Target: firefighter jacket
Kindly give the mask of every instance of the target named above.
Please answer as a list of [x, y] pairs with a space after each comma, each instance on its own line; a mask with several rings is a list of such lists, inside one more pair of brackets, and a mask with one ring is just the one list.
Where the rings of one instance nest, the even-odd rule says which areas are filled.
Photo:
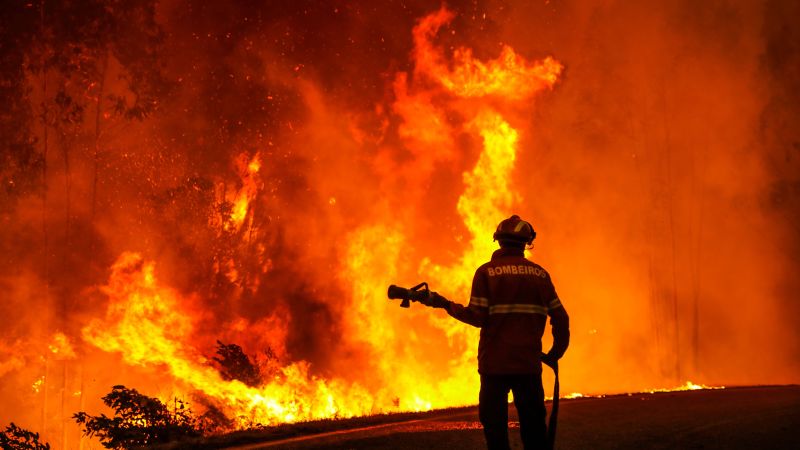
[[481, 329], [478, 351], [478, 371], [482, 374], [512, 374], [541, 373], [541, 341], [548, 316], [550, 317], [553, 336], [553, 346], [549, 354], [557, 359], [566, 351], [569, 341], [569, 321], [567, 313], [559, 299], [549, 274], [540, 266], [526, 259], [523, 250], [505, 247], [494, 252], [491, 261], [479, 267], [474, 275], [469, 305], [465, 307], [459, 304], [450, 302], [445, 308], [452, 317]]

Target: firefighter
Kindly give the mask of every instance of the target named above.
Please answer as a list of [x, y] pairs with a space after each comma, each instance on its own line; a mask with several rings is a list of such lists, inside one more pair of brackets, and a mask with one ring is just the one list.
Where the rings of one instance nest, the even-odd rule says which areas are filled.
[[[512, 391], [519, 418], [521, 438], [525, 449], [545, 449], [547, 444], [546, 412], [542, 382], [542, 362], [552, 364], [562, 357], [569, 344], [569, 321], [567, 313], [558, 297], [549, 274], [540, 266], [525, 258], [524, 251], [527, 244], [531, 249], [536, 235], [532, 225], [514, 215], [499, 224], [493, 236], [501, 247], [493, 253], [490, 261], [479, 267], [474, 275], [469, 303], [466, 307], [450, 301], [433, 291], [422, 303], [433, 308], [443, 308], [451, 317], [481, 329], [478, 350], [478, 371], [480, 375], [479, 414], [489, 450], [509, 449], [508, 428], [508, 392]], [[550, 318], [554, 343], [547, 354], [542, 353], [542, 339], [548, 315]]]

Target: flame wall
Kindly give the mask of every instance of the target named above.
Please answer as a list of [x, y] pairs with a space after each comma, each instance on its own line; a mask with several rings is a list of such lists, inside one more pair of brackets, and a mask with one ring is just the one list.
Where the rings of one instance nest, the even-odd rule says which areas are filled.
[[[65, 417], [78, 410], [100, 411], [99, 398], [117, 383], [167, 398], [175, 394], [222, 408], [241, 425], [476, 403], [476, 330], [418, 305], [406, 311], [385, 300], [386, 285], [429, 281], [442, 295], [466, 304], [472, 271], [491, 256], [493, 226], [514, 212], [531, 221], [540, 236], [530, 257], [548, 269], [572, 318], [573, 343], [562, 364], [564, 392], [605, 393], [679, 385], [688, 379], [709, 384], [789, 383], [799, 381], [797, 317], [798, 194], [797, 7], [772, 1], [762, 5], [677, 1], [642, 6], [621, 2], [449, 2], [447, 9], [433, 10], [422, 1], [374, 7], [370, 2], [294, 3], [290, 6], [191, 2], [160, 3], [154, 13], [165, 34], [160, 55], [171, 89], [159, 100], [160, 110], [141, 122], [107, 122], [101, 143], [96, 207], [90, 205], [94, 171], [90, 150], [95, 123], [76, 130], [71, 142], [51, 138], [44, 204], [41, 189], [3, 199], [1, 310], [10, 319], [0, 334], [0, 418], [43, 431], [52, 442], [69, 446], [78, 436]], [[270, 380], [260, 388], [223, 380], [210, 362], [217, 338], [259, 356]], [[112, 58], [106, 82], [125, 90], [125, 65]], [[32, 109], [47, 95], [30, 74]], [[73, 148], [68, 170], [58, 148]]]

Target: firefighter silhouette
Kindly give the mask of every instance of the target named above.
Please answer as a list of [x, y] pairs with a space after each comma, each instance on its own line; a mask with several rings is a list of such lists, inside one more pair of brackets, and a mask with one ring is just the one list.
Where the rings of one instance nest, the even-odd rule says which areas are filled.
[[[481, 329], [478, 350], [478, 371], [480, 375], [479, 414], [489, 450], [509, 449], [508, 428], [508, 392], [512, 392], [519, 419], [521, 437], [525, 450], [548, 448], [548, 441], [542, 377], [542, 362], [552, 366], [562, 357], [569, 344], [569, 320], [567, 312], [559, 299], [549, 274], [540, 266], [524, 257], [525, 245], [532, 247], [536, 234], [531, 224], [514, 215], [499, 224], [493, 236], [501, 247], [492, 254], [490, 261], [480, 266], [474, 275], [469, 303], [466, 307], [452, 302], [435, 292], [419, 302], [431, 307], [442, 308], [451, 316], [463, 322]], [[553, 336], [553, 346], [546, 354], [542, 353], [542, 339], [548, 315], [550, 317]]]

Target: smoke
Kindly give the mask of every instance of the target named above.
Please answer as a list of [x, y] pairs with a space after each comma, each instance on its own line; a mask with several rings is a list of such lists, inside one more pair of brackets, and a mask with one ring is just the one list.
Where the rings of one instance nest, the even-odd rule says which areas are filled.
[[[116, 258], [132, 250], [155, 262], [158, 279], [187, 299], [195, 321], [191, 346], [210, 356], [217, 339], [240, 344], [249, 354], [270, 354], [283, 363], [307, 361], [316, 376], [345, 378], [377, 392], [388, 380], [387, 350], [419, 371], [438, 370], [442, 374], [397, 374], [399, 384], [456, 377], [455, 364], [474, 342], [444, 334], [440, 319], [423, 312], [390, 310], [381, 292], [361, 292], [360, 278], [397, 283], [430, 277], [418, 269], [457, 263], [471, 237], [455, 206], [464, 189], [463, 174], [472, 170], [481, 152], [480, 138], [468, 129], [467, 102], [447, 98], [414, 70], [412, 28], [432, 10], [427, 3], [306, 2], [278, 3], [175, 1], [158, 5], [156, 20], [164, 30], [160, 67], [173, 89], [159, 100], [160, 110], [141, 121], [105, 121], [96, 186], [92, 156], [94, 122], [88, 121], [75, 133], [70, 160], [58, 152], [69, 145], [50, 136], [46, 204], [37, 190], [4, 204], [0, 249], [3, 253], [2, 312], [13, 319], [0, 335], [0, 381], [25, 395], [3, 390], [1, 419], [41, 428], [42, 423], [63, 421], [53, 402], [60, 385], [76, 384], [72, 407], [92, 408], [111, 385], [126, 382], [168, 395], [180, 382], [159, 381], [156, 368], [124, 366], [121, 356], [102, 352], [81, 340], [81, 328], [106, 312], [109, 297], [101, 292]], [[456, 15], [433, 39], [448, 57], [457, 46], [471, 48], [480, 60], [496, 58], [504, 44], [531, 61], [553, 55], [566, 69], [555, 88], [521, 104], [495, 104], [520, 137], [511, 186], [518, 199], [513, 211], [533, 223], [539, 235], [531, 257], [549, 270], [573, 323], [573, 344], [564, 361], [564, 390], [597, 393], [681, 384], [687, 379], [708, 384], [797, 383], [800, 337], [791, 322], [798, 312], [799, 183], [797, 6], [787, 2], [667, 2], [659, 3], [497, 2], [447, 2]], [[47, 352], [56, 331], [67, 333], [81, 364], [60, 363]], [[256, 187], [241, 224], [232, 224], [228, 213], [248, 182]], [[111, 59], [107, 88], [125, 90], [124, 63]], [[354, 242], [377, 255], [373, 264], [355, 264]], [[29, 389], [46, 371], [50, 379], [50, 400]], [[127, 374], [110, 373], [109, 366], [130, 368]], [[33, 90], [30, 101], [35, 110], [41, 91]], [[257, 158], [261, 167], [251, 174], [246, 167]], [[43, 144], [41, 126], [30, 128]], [[451, 296], [451, 286], [433, 287]]]
[[[796, 230], [787, 215], [797, 207], [775, 200], [775, 192], [796, 187], [796, 132], [778, 124], [797, 116], [796, 107], [776, 107], [775, 97], [785, 106], [786, 84], [793, 80], [784, 63], [774, 64], [779, 53], [783, 62], [798, 57], [788, 36], [796, 26], [797, 11], [776, 1], [766, 6], [721, 1], [694, 5], [683, 2], [667, 2], [655, 6], [607, 2], [601, 5], [516, 5], [502, 35], [515, 49], [551, 52], [567, 65], [567, 78], [533, 119], [521, 167], [530, 168], [518, 178], [530, 209], [522, 212], [540, 228], [540, 258], [553, 268], [564, 303], [574, 314], [575, 349], [564, 365], [588, 375], [599, 366], [612, 373], [603, 384], [627, 383], [659, 374], [670, 378], [697, 377], [719, 384], [786, 382], [797, 378], [797, 336], [790, 322], [797, 307], [785, 287], [794, 283]], [[787, 164], [779, 169], [776, 158]]]

